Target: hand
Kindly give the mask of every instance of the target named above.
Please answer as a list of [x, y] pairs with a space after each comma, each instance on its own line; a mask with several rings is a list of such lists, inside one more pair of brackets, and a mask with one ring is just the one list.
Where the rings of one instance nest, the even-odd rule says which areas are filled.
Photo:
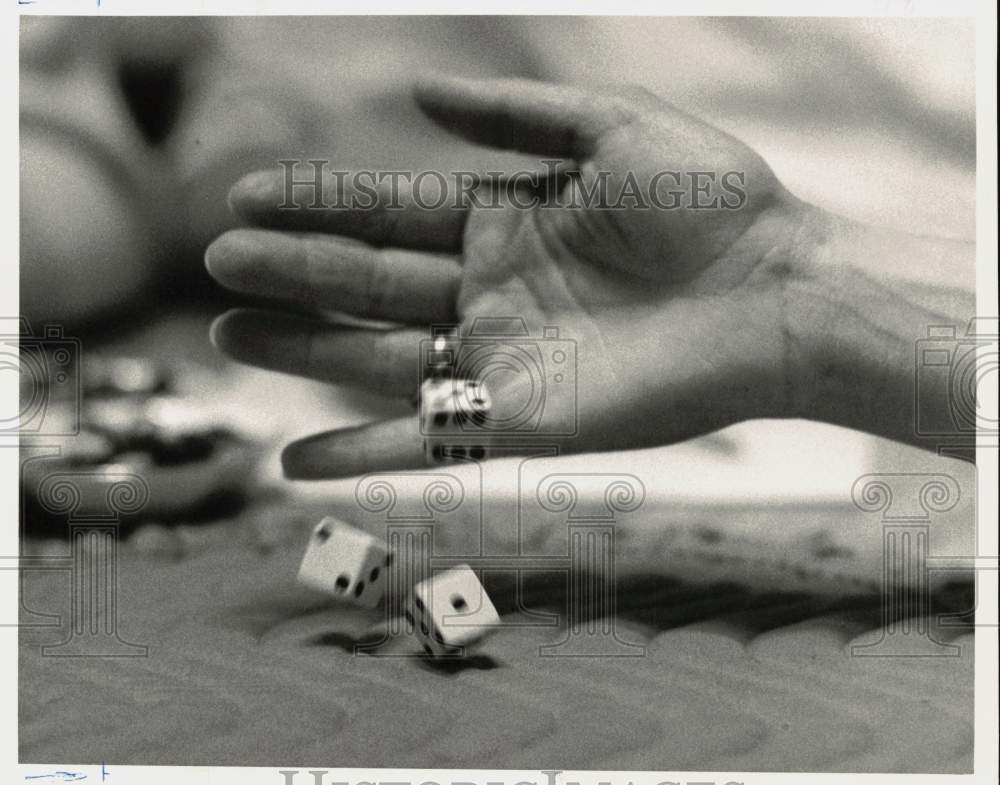
[[[478, 191], [479, 203], [428, 209], [404, 198], [403, 209], [391, 209], [385, 187], [375, 209], [310, 209], [311, 192], [293, 209], [278, 209], [286, 198], [282, 172], [252, 174], [239, 182], [229, 196], [237, 213], [260, 228], [229, 231], [206, 253], [209, 270], [225, 287], [318, 311], [332, 309], [404, 325], [393, 329], [349, 328], [290, 314], [243, 310], [226, 313], [213, 327], [213, 340], [227, 354], [255, 365], [412, 398], [418, 383], [418, 346], [434, 323], [460, 321], [465, 336], [477, 318], [518, 316], [537, 338], [546, 325], [576, 344], [576, 396], [550, 389], [552, 410], [576, 416], [576, 434], [539, 439], [566, 452], [635, 448], [678, 441], [751, 417], [808, 416], [807, 381], [816, 377], [789, 318], [807, 298], [790, 294], [812, 278], [812, 260], [829, 224], [784, 189], [762, 159], [743, 144], [642, 91], [615, 89], [595, 92], [525, 81], [439, 79], [416, 88], [417, 103], [435, 122], [476, 142], [569, 161], [580, 175], [535, 185], [518, 180], [491, 205], [488, 184]], [[288, 446], [283, 457], [290, 478], [323, 478], [427, 465], [416, 416], [317, 435]], [[489, 385], [500, 414], [524, 399], [525, 373]], [[587, 197], [605, 175], [611, 205], [587, 205]], [[556, 187], [560, 206], [523, 206], [531, 194], [551, 197]], [[335, 189], [340, 204], [353, 194], [343, 181]], [[624, 197], [631, 182], [645, 208]], [[696, 194], [694, 172], [705, 190]]]

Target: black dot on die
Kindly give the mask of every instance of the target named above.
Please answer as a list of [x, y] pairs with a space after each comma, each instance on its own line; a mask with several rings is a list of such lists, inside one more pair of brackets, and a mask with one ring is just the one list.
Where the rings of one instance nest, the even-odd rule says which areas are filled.
[[355, 597], [360, 597], [365, 587], [365, 581], [359, 581], [355, 587], [354, 592]]
[[467, 609], [468, 607], [467, 603], [461, 595], [455, 594], [451, 596], [450, 601], [453, 608], [457, 611], [461, 612]]
[[350, 581], [348, 574], [342, 574], [338, 576], [335, 582], [335, 590], [338, 592], [344, 592], [348, 588]]
[[443, 427], [447, 424], [448, 418], [446, 413], [441, 412], [434, 414], [433, 420], [433, 424], [437, 427]]
[[325, 525], [318, 528], [315, 533], [315, 537], [319, 543], [324, 543], [330, 538], [331, 534], [330, 530], [328, 526]]
[[371, 571], [369, 575], [369, 583], [373, 583], [379, 578], [380, 572], [380, 567], [374, 567]]

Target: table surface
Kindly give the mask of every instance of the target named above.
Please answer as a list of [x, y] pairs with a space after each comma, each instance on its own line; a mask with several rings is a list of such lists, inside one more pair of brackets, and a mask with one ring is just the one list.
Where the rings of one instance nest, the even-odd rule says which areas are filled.
[[[470, 658], [438, 664], [414, 655], [417, 645], [409, 635], [385, 636], [385, 614], [337, 607], [293, 583], [311, 515], [296, 513], [283, 522], [249, 509], [225, 521], [202, 526], [146, 527], [120, 543], [117, 634], [123, 642], [147, 647], [144, 657], [68, 657], [63, 649], [41, 649], [67, 640], [71, 587], [64, 542], [32, 543], [35, 568], [23, 572], [20, 674], [20, 757], [23, 762], [336, 767], [452, 767], [949, 772], [971, 771], [973, 745], [973, 635], [969, 627], [937, 629], [934, 637], [955, 646], [946, 657], [851, 656], [851, 644], [878, 641], [881, 607], [876, 593], [837, 598], [801, 592], [751, 590], [737, 583], [697, 585], [654, 575], [630, 575], [617, 581], [615, 644], [600, 657], [541, 656], [542, 647], [565, 641], [565, 579], [540, 573], [525, 579], [520, 604], [501, 582], [491, 589], [506, 624]], [[380, 643], [373, 653], [357, 654], [354, 646]]]

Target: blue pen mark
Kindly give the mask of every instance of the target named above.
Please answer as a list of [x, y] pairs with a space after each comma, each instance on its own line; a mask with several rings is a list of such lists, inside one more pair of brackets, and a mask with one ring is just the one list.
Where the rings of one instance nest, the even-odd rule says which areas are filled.
[[56, 771], [50, 773], [30, 775], [25, 775], [25, 780], [39, 780], [63, 782], [72, 782], [86, 779], [86, 775], [80, 772], [66, 771]]
[[110, 775], [110, 771], [106, 769], [105, 765], [103, 762], [101, 765], [101, 776], [102, 782], [106, 780]]

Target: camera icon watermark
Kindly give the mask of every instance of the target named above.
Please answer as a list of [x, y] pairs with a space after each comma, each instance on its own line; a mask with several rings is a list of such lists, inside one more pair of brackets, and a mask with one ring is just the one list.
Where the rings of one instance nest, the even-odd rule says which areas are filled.
[[70, 436], [79, 433], [81, 401], [80, 361], [81, 345], [78, 339], [66, 336], [61, 326], [47, 324], [39, 335], [34, 334], [26, 320], [20, 319], [0, 319], [0, 371], [15, 371], [19, 378], [19, 404], [16, 412], [0, 412], [0, 437], [19, 435], [42, 436]]
[[929, 326], [927, 337], [917, 341], [915, 361], [915, 416], [916, 435], [924, 437], [965, 439], [979, 435], [995, 439], [998, 434], [996, 383], [1000, 362], [998, 318], [977, 318], [971, 320], [963, 335], [952, 325]]
[[421, 433], [426, 437], [486, 437], [488, 441], [503, 441], [503, 437], [571, 437], [578, 432], [577, 403], [577, 353], [575, 340], [560, 337], [558, 326], [545, 326], [540, 336], [531, 335], [524, 320], [518, 317], [482, 317], [476, 319], [464, 335], [458, 326], [435, 326], [430, 337], [420, 343], [421, 394], [419, 402]]

